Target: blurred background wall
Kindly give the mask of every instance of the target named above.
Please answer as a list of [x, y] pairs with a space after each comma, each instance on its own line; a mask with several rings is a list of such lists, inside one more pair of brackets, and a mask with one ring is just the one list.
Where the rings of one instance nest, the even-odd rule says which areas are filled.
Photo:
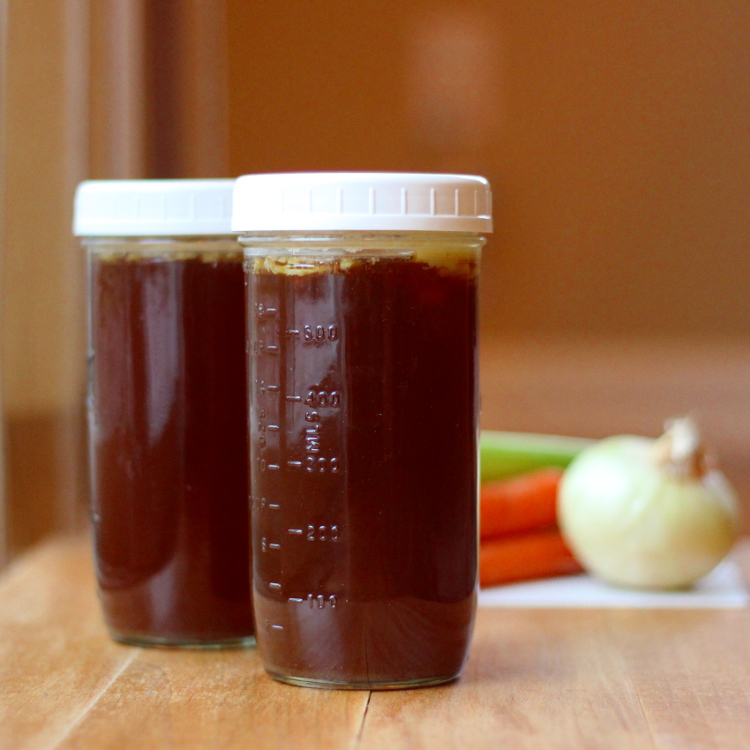
[[71, 202], [75, 183], [86, 176], [88, 32], [86, 4], [76, 1], [13, 0], [3, 4], [4, 28], [2, 101], [0, 105], [3, 174], [2, 207], [2, 285], [0, 289], [0, 323], [2, 334], [2, 401], [5, 480], [4, 522], [7, 528], [6, 554], [18, 552], [48, 530], [74, 526], [84, 495], [84, 413], [82, 384], [85, 372], [84, 262], [70, 235]]
[[290, 0], [283, 3], [228, 0], [230, 79], [230, 167], [232, 172], [343, 169], [456, 171], [485, 174], [495, 187], [497, 228], [486, 253], [483, 322], [486, 333], [594, 332], [602, 334], [750, 334], [750, 196], [750, 44], [750, 5], [742, 0], [523, 0], [411, 0], [362, 0], [330, 4]]
[[485, 426], [598, 435], [627, 430], [654, 433], [664, 416], [696, 408], [739, 481], [750, 485], [750, 305], [748, 291], [750, 272], [750, 46], [750, 6], [743, 0], [462, 0], [343, 0], [337, 3], [285, 0], [3, 0], [5, 42], [2, 53], [3, 210], [2, 363], [7, 545], [14, 554], [47, 533], [80, 525], [85, 503], [85, 289], [83, 256], [70, 236], [73, 186], [82, 178], [233, 176], [248, 172], [299, 170], [395, 170], [468, 172], [486, 175], [494, 185], [496, 226], [485, 255], [482, 305], [484, 389], [509, 395], [484, 410]]

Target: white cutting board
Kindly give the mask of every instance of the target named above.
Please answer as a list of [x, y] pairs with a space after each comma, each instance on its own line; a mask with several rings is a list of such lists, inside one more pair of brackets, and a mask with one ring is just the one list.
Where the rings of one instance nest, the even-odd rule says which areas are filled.
[[492, 607], [530, 607], [561, 608], [565, 607], [678, 608], [740, 608], [750, 605], [750, 595], [744, 584], [737, 564], [730, 558], [724, 561], [707, 576], [696, 583], [694, 587], [685, 591], [661, 592], [637, 591], [608, 585], [588, 575], [578, 575], [554, 578], [482, 589], [479, 595], [479, 606]]

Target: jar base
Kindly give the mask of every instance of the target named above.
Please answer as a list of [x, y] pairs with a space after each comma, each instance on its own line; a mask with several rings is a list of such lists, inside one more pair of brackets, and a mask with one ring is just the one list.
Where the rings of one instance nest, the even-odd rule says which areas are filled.
[[440, 677], [423, 678], [399, 681], [365, 682], [348, 682], [300, 677], [274, 673], [266, 670], [271, 677], [280, 682], [300, 687], [336, 690], [401, 690], [423, 688], [445, 684], [457, 680], [459, 675]]
[[193, 650], [213, 650], [230, 649], [251, 648], [256, 646], [256, 636], [247, 636], [217, 640], [205, 641], [194, 639], [184, 639], [135, 635], [126, 635], [110, 632], [111, 638], [118, 643], [125, 645], [150, 648], [159, 648]]

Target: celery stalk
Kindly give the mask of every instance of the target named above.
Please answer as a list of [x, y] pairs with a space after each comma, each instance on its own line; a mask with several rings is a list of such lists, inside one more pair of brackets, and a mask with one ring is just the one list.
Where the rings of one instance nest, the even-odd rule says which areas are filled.
[[582, 449], [595, 441], [588, 439], [554, 435], [492, 431], [482, 431], [480, 437], [480, 477], [482, 482], [506, 477], [541, 468], [553, 466], [565, 468]]

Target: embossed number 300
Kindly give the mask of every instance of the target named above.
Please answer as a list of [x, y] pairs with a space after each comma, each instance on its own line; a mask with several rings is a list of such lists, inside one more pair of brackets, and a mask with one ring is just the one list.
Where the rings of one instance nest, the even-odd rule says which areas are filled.
[[331, 458], [329, 459], [321, 457], [317, 458], [313, 456], [306, 456], [306, 470], [309, 472], [318, 472], [322, 473], [327, 472], [334, 473], [338, 473], [338, 462], [337, 458]]

